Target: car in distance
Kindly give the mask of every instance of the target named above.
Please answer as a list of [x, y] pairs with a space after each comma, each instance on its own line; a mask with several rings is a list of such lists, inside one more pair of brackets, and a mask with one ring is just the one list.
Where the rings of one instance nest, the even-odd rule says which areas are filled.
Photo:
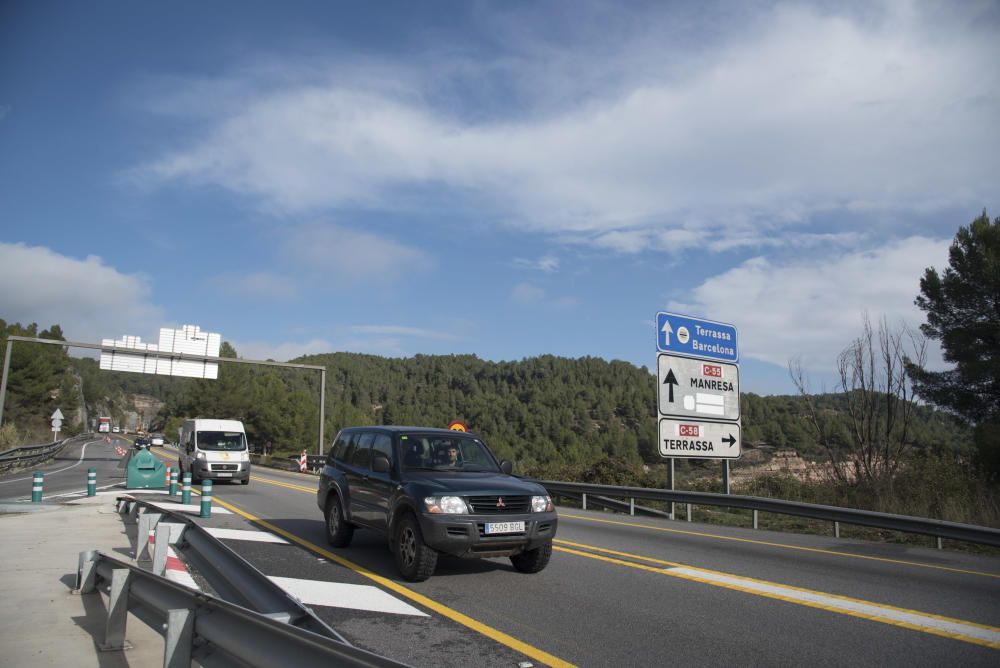
[[150, 439], [141, 436], [137, 437], [134, 443], [134, 447], [137, 449], [146, 448], [148, 449], [150, 446]]
[[150, 442], [152, 446], [164, 446], [164, 438], [162, 434], [152, 434], [150, 438]]
[[549, 562], [558, 519], [553, 503], [542, 485], [511, 476], [512, 464], [508, 459], [499, 463], [483, 441], [473, 434], [434, 428], [391, 426], [345, 428], [337, 435], [320, 476], [316, 502], [324, 514], [328, 542], [335, 547], [348, 547], [357, 527], [384, 533], [401, 575], [408, 581], [424, 581], [433, 574], [440, 553], [466, 558], [508, 557], [517, 570], [527, 573], [540, 572]]

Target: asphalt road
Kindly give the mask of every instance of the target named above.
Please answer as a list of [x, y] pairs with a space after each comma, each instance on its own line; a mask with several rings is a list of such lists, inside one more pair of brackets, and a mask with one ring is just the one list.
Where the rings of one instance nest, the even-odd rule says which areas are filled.
[[[289, 545], [227, 539], [227, 543], [267, 575], [315, 581], [372, 588], [411, 607], [414, 613], [391, 613], [315, 604], [314, 610], [355, 644], [415, 665], [456, 666], [515, 666], [521, 663], [594, 666], [725, 665], [997, 665], [1000, 658], [1000, 559], [946, 551], [581, 511], [561, 508], [556, 550], [546, 571], [532, 575], [519, 573], [504, 559], [474, 561], [442, 558], [434, 577], [416, 585], [399, 579], [384, 537], [358, 530], [351, 547], [334, 549], [325, 544], [322, 515], [315, 503], [316, 477], [256, 467], [250, 485], [215, 485], [214, 496], [218, 506], [235, 511], [234, 515], [213, 514], [210, 525], [263, 530], [285, 537]], [[113, 446], [88, 444], [84, 459], [69, 451], [46, 467], [46, 496], [84, 487], [87, 466], [98, 466], [99, 487], [121, 481]], [[0, 500], [30, 496], [30, 473], [19, 484], [0, 477]], [[175, 463], [175, 453], [157, 448], [154, 452]]]

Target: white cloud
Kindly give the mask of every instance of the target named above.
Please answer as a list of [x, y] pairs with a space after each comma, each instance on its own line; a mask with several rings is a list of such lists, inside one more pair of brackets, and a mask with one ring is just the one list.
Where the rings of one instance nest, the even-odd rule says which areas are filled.
[[119, 338], [126, 333], [141, 336], [148, 341], [157, 341], [159, 328], [166, 322], [163, 310], [150, 302], [150, 290], [148, 278], [142, 275], [125, 275], [106, 265], [100, 257], [90, 256], [82, 260], [61, 255], [47, 248], [0, 242], [0, 316], [9, 322], [36, 323], [43, 328], [56, 324], [61, 325], [66, 339], [88, 343], [99, 343], [102, 338]]
[[287, 277], [267, 272], [253, 272], [244, 274], [227, 273], [209, 279], [210, 283], [226, 296], [253, 299], [264, 299], [274, 301], [287, 301], [296, 299], [299, 295], [296, 283]]
[[456, 337], [453, 333], [436, 330], [431, 330], [412, 327], [385, 325], [358, 325], [349, 327], [350, 332], [358, 334], [367, 334], [379, 336], [396, 336], [412, 338], [448, 340], [454, 340]]
[[526, 306], [543, 306], [547, 308], [568, 309], [575, 307], [580, 303], [576, 297], [552, 297], [542, 288], [527, 282], [516, 285], [511, 291], [510, 296], [511, 302]]
[[816, 260], [775, 264], [763, 258], [756, 258], [704, 282], [696, 288], [690, 301], [670, 303], [670, 310], [733, 323], [739, 331], [741, 359], [753, 358], [784, 366], [793, 358], [800, 358], [806, 369], [828, 371], [834, 368], [837, 353], [862, 333], [862, 320], [866, 311], [874, 323], [884, 316], [892, 328], [904, 322], [913, 328], [924, 322], [924, 314], [912, 303], [919, 290], [919, 280], [926, 268], [932, 266], [940, 270], [947, 266], [950, 241], [912, 237], [875, 250]]
[[432, 258], [421, 250], [404, 245], [392, 239], [367, 232], [361, 232], [333, 225], [309, 225], [292, 228], [284, 234], [280, 252], [291, 266], [301, 268], [320, 276], [332, 278], [336, 283], [359, 284], [376, 284], [393, 282], [402, 277], [425, 273], [432, 268]]
[[544, 290], [536, 286], [529, 283], [520, 283], [513, 288], [511, 292], [511, 299], [516, 302], [524, 304], [533, 304], [541, 302], [546, 296]]
[[559, 271], [560, 267], [560, 261], [556, 256], [546, 255], [534, 260], [523, 258], [515, 258], [513, 262], [515, 266], [523, 267], [548, 273], [554, 273]]
[[334, 345], [325, 339], [316, 338], [301, 342], [283, 342], [275, 343], [260, 341], [231, 342], [239, 356], [246, 359], [263, 360], [286, 361], [307, 355], [331, 353], [335, 351]]
[[[932, 5], [890, 2], [856, 14], [784, 5], [764, 10], [738, 29], [721, 25], [703, 51], [669, 39], [651, 39], [665, 16], [650, 16], [611, 49], [573, 50], [579, 62], [568, 72], [563, 58], [551, 70], [539, 62], [519, 62], [506, 78], [531, 77], [539, 105], [516, 116], [441, 113], [450, 98], [435, 87], [452, 88], [408, 63], [389, 70], [384, 86], [350, 75], [276, 84], [272, 77], [239, 77], [224, 90], [257, 90], [241, 105], [218, 101], [222, 116], [208, 126], [204, 139], [137, 169], [141, 179], [218, 185], [254, 197], [275, 211], [297, 213], [354, 207], [388, 209], [459, 206], [468, 210], [485, 203], [495, 216], [518, 225], [625, 252], [698, 246], [722, 250], [737, 246], [786, 243], [792, 237], [776, 233], [826, 211], [925, 211], [947, 206], [978, 206], [996, 195], [992, 175], [1000, 172], [1000, 140], [994, 121], [1000, 114], [1000, 77], [983, 73], [982, 63], [1000, 61], [1000, 43], [991, 31], [958, 24], [972, 21], [959, 10], [952, 16], [936, 15]], [[540, 91], [547, 87], [566, 90], [564, 79], [575, 74], [596, 89], [556, 109]], [[462, 83], [497, 72], [495, 62], [426, 63], [430, 72], [462, 70]], [[417, 78], [409, 87], [397, 84], [410, 76]], [[622, 76], [611, 86], [609, 72]]]

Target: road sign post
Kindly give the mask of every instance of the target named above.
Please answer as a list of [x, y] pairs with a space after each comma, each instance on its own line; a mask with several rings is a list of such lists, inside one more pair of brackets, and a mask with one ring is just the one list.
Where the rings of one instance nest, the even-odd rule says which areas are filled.
[[657, 330], [657, 350], [684, 356], [727, 362], [738, 362], [737, 330], [733, 325], [671, 313], [661, 312], [657, 314], [656, 326]]
[[660, 418], [659, 423], [659, 452], [664, 457], [711, 459], [738, 459], [741, 454], [740, 425], [736, 423], [714, 422]]
[[657, 353], [657, 406], [660, 455], [669, 460], [668, 486], [673, 489], [673, 458], [721, 459], [723, 463], [723, 484], [725, 493], [729, 493], [729, 461], [741, 456], [741, 420], [737, 330], [733, 325], [674, 313], [658, 312], [656, 319]]
[[58, 441], [58, 434], [61, 429], [64, 417], [59, 408], [57, 408], [51, 416], [51, 427], [54, 434], [54, 441]]

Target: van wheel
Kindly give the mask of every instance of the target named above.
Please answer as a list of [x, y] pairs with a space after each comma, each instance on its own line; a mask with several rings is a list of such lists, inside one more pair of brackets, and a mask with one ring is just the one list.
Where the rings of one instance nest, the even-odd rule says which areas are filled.
[[548, 542], [534, 549], [525, 551], [519, 554], [511, 556], [510, 559], [513, 565], [518, 571], [526, 573], [536, 573], [544, 569], [549, 562], [552, 552], [552, 543]]
[[333, 493], [327, 505], [325, 514], [327, 539], [330, 544], [335, 547], [347, 547], [350, 543], [352, 539], [355, 527], [344, 519], [341, 502], [337, 494]]
[[413, 515], [407, 514], [399, 522], [394, 543], [394, 555], [397, 563], [397, 567], [404, 579], [414, 582], [424, 581], [432, 575], [436, 567], [438, 553], [424, 543], [418, 521]]

